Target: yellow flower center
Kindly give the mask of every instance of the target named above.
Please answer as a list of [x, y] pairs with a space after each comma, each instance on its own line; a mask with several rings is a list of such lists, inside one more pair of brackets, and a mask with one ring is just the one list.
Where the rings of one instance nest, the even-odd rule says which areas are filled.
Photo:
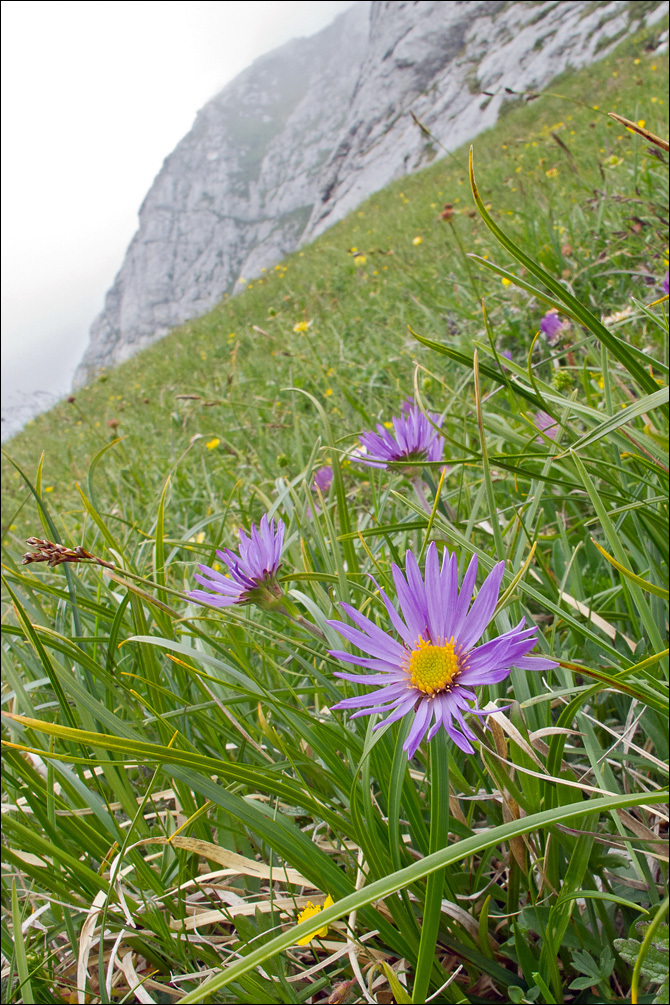
[[412, 651], [408, 663], [408, 670], [410, 677], [410, 684], [426, 694], [431, 695], [438, 693], [448, 688], [452, 681], [462, 670], [462, 661], [455, 647], [453, 637], [447, 642], [441, 645], [433, 645], [419, 637], [417, 648]]

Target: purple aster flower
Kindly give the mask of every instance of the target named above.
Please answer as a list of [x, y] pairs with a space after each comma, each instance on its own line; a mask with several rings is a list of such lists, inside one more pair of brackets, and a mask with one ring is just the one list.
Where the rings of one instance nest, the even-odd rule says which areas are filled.
[[331, 466], [323, 466], [314, 472], [313, 487], [314, 489], [318, 489], [324, 495], [329, 489], [333, 480], [333, 470]]
[[[505, 358], [510, 361], [514, 360], [511, 350], [501, 350], [499, 355]], [[506, 365], [501, 363], [502, 369], [507, 369]]]
[[540, 330], [549, 346], [555, 344], [558, 339], [559, 333], [564, 328], [564, 323], [558, 315], [557, 311], [553, 309], [544, 315], [540, 322]]
[[[558, 425], [556, 420], [545, 411], [538, 411], [535, 416], [535, 421], [538, 428], [548, 437], [553, 440], [556, 438], [558, 431]], [[536, 441], [543, 444], [545, 441], [544, 436], [539, 436]]]
[[227, 548], [215, 553], [227, 565], [230, 575], [224, 575], [209, 567], [202, 565], [198, 566], [202, 575], [195, 575], [195, 579], [208, 589], [190, 591], [189, 596], [195, 600], [216, 607], [224, 607], [236, 604], [256, 603], [269, 610], [281, 605], [282, 591], [276, 579], [276, 574], [279, 568], [285, 528], [282, 521], [270, 520], [264, 515], [258, 528], [253, 523], [249, 537], [243, 529], [239, 530], [239, 555]]
[[402, 641], [393, 638], [349, 604], [341, 604], [358, 628], [334, 620], [328, 623], [366, 654], [363, 658], [344, 651], [330, 652], [334, 657], [373, 672], [364, 674], [336, 673], [340, 678], [375, 688], [371, 693], [343, 699], [333, 709], [358, 709], [352, 717], [388, 712], [375, 729], [411, 714], [413, 722], [403, 748], [411, 760], [426, 734], [429, 741], [442, 727], [462, 751], [474, 753], [471, 741], [476, 739], [463, 714], [487, 715], [478, 708], [474, 686], [494, 684], [507, 678], [511, 668], [546, 671], [558, 665], [550, 659], [526, 656], [535, 647], [537, 627], [524, 629], [525, 618], [515, 628], [479, 646], [475, 646], [494, 616], [504, 569], [504, 561], [497, 564], [485, 580], [471, 604], [477, 569], [476, 555], [469, 564], [459, 592], [456, 556], [445, 551], [441, 567], [436, 545], [432, 542], [426, 554], [425, 583], [413, 553], [407, 552], [405, 574], [397, 565], [392, 567], [402, 618], [383, 590], [379, 589], [393, 627]]
[[[402, 417], [392, 418], [393, 433], [381, 424], [377, 424], [377, 432], [367, 432], [358, 436], [362, 449], [353, 454], [351, 458], [369, 466], [384, 469], [391, 463], [397, 461], [440, 461], [443, 455], [444, 441], [429, 420], [416, 405], [412, 405]], [[435, 413], [427, 413], [435, 426], [441, 427], [444, 418]]]
[[670, 285], [670, 272], [666, 270], [666, 274], [663, 280], [662, 285], [662, 290], [665, 295], [669, 295]]
[[415, 406], [414, 398], [410, 396], [402, 402], [401, 407], [401, 413], [403, 417], [407, 417], [411, 411]]

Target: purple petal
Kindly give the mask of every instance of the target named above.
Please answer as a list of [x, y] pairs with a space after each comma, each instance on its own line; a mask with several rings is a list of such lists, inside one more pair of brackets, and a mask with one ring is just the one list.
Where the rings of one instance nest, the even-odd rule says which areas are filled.
[[418, 639], [426, 630], [426, 614], [413, 594], [402, 573], [398, 566], [392, 564], [392, 572], [402, 613], [412, 640], [412, 645], [416, 643]]
[[198, 590], [194, 590], [189, 592], [188, 596], [194, 600], [213, 607], [224, 607], [229, 606], [237, 602], [235, 598], [213, 594]]
[[477, 556], [473, 555], [465, 574], [461, 586], [455, 606], [454, 616], [450, 629], [450, 633], [456, 641], [459, 637], [460, 630], [464, 622], [471, 600], [476, 578], [477, 566]]
[[560, 665], [555, 661], [542, 657], [523, 657], [516, 660], [513, 665], [519, 669], [535, 671], [547, 671], [555, 668]]
[[335, 671], [334, 676], [343, 679], [368, 686], [387, 685], [391, 683], [403, 683], [407, 688], [407, 676], [403, 673], [355, 674], [339, 671]]
[[385, 719], [374, 726], [372, 730], [376, 730], [401, 718], [410, 712], [417, 702], [417, 696], [416, 692], [411, 692], [405, 700], [399, 703], [394, 711]]
[[469, 742], [458, 730], [453, 727], [445, 725], [445, 730], [454, 743], [463, 751], [468, 754], [472, 754], [476, 751]]
[[379, 688], [366, 694], [355, 696], [341, 700], [337, 705], [331, 707], [341, 709], [362, 707], [393, 701], [404, 696], [407, 690], [405, 684], [392, 684], [387, 687]]
[[327, 623], [356, 646], [371, 655], [398, 666], [405, 657], [406, 651], [398, 642], [388, 636], [368, 619], [343, 602], [342, 606], [357, 624], [366, 630], [362, 631], [352, 627], [343, 622], [331, 620]]
[[412, 647], [416, 637], [412, 635], [388, 597], [386, 593], [374, 577], [371, 574], [370, 577], [379, 592], [393, 626], [408, 647]]
[[372, 670], [377, 670], [381, 672], [392, 673], [398, 672], [398, 668], [397, 664], [383, 660], [371, 658], [369, 659], [351, 654], [345, 651], [329, 651], [329, 655], [346, 662]]
[[490, 621], [496, 606], [505, 565], [504, 561], [500, 561], [486, 578], [457, 636], [458, 642], [467, 650], [480, 638]]
[[430, 638], [434, 644], [439, 644], [439, 640], [444, 639], [445, 628], [447, 617], [447, 606], [442, 595], [439, 557], [436, 545], [431, 543], [426, 553], [425, 576], [425, 594]]
[[408, 757], [411, 760], [423, 739], [427, 730], [429, 724], [432, 717], [432, 702], [428, 700], [422, 700], [418, 707], [408, 736], [403, 746], [403, 750], [407, 751]]
[[472, 670], [466, 668], [458, 678], [464, 683], [470, 686], [481, 686], [493, 684], [501, 681], [505, 679], [509, 676], [511, 665], [494, 669]]

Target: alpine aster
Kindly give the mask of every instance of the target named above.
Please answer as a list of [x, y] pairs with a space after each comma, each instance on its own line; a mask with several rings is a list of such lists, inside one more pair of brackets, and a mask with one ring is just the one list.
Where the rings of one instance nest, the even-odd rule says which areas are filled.
[[525, 618], [515, 628], [479, 646], [475, 645], [490, 623], [497, 603], [505, 562], [497, 563], [472, 601], [477, 569], [477, 557], [472, 558], [459, 590], [456, 556], [445, 551], [441, 567], [434, 542], [427, 549], [424, 581], [414, 554], [407, 552], [405, 574], [394, 564], [392, 570], [400, 608], [400, 614], [381, 587], [379, 591], [399, 641], [347, 603], [341, 605], [357, 627], [333, 620], [328, 623], [366, 655], [362, 657], [343, 651], [331, 651], [331, 655], [342, 661], [360, 666], [372, 673], [336, 672], [336, 677], [374, 688], [372, 692], [343, 699], [333, 709], [357, 709], [351, 718], [378, 713], [386, 714], [374, 729], [411, 715], [411, 727], [403, 748], [411, 760], [426, 735], [429, 741], [442, 727], [461, 750], [473, 754], [472, 740], [476, 739], [463, 714], [487, 715], [479, 709], [473, 688], [506, 680], [512, 666], [525, 670], [546, 671], [558, 665], [552, 660], [526, 655], [536, 646], [537, 627], [524, 629]]
[[250, 537], [240, 527], [239, 534], [239, 555], [227, 548], [215, 553], [228, 567], [229, 575], [224, 575], [209, 567], [202, 565], [198, 566], [202, 575], [195, 575], [195, 579], [210, 591], [194, 590], [188, 595], [195, 600], [216, 607], [225, 607], [234, 604], [256, 603], [270, 609], [277, 606], [282, 596], [282, 591], [276, 579], [276, 574], [279, 568], [285, 528], [282, 521], [270, 520], [264, 515], [258, 528], [252, 523]]
[[430, 461], [440, 461], [443, 455], [444, 441], [435, 428], [441, 426], [443, 417], [435, 413], [428, 413], [431, 421], [423, 414], [417, 406], [405, 402], [402, 407], [403, 415], [392, 419], [393, 434], [383, 424], [377, 424], [377, 432], [366, 432], [358, 436], [362, 449], [355, 452], [353, 459], [368, 466], [383, 469], [387, 468], [389, 463], [397, 461]]

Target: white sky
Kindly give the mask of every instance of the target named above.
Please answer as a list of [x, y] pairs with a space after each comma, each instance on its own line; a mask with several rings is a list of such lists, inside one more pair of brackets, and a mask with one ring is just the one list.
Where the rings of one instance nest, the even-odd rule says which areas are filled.
[[310, 35], [326, 26], [355, 0], [293, 0], [134, 2], [75, 2], [4, 0], [2, 7], [3, 338], [2, 343], [3, 415], [37, 391], [61, 396], [69, 390], [71, 376], [86, 346], [89, 326], [98, 313], [136, 227], [139, 207], [164, 159], [191, 127], [197, 110], [254, 59], [294, 37]]

